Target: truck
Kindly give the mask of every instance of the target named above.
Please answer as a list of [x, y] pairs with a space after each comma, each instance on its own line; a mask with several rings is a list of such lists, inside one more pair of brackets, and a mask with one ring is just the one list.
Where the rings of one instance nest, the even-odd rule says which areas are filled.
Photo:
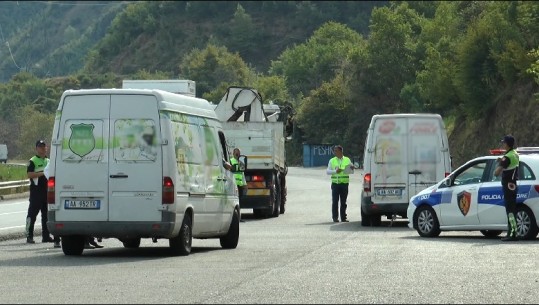
[[196, 85], [195, 81], [189, 80], [177, 80], [174, 79], [170, 80], [123, 80], [122, 88], [127, 89], [156, 89], [178, 94], [181, 94], [190, 96], [195, 97], [196, 93]]
[[0, 144], [0, 163], [7, 163], [8, 156], [8, 152], [7, 145], [5, 144]]
[[261, 96], [256, 89], [246, 87], [230, 86], [215, 108], [216, 115], [222, 122], [224, 131], [230, 151], [234, 148], [239, 148], [242, 155], [247, 156], [249, 163], [244, 173], [248, 191], [240, 197], [240, 209], [253, 209], [254, 216], [258, 218], [276, 217], [285, 213], [287, 192], [286, 177], [288, 169], [286, 161], [285, 141], [291, 138], [293, 127], [293, 119], [294, 111], [290, 105], [281, 106], [271, 103], [264, 104]]

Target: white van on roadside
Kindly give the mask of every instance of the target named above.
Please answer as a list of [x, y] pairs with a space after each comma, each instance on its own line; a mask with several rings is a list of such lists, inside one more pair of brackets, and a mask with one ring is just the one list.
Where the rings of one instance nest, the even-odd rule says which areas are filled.
[[8, 157], [8, 152], [7, 145], [5, 144], [0, 144], [0, 163], [7, 163]]
[[364, 167], [363, 188], [361, 194], [361, 226], [379, 226], [381, 222], [381, 216], [385, 215], [388, 219], [394, 219], [397, 215], [407, 219], [407, 211], [409, 200], [413, 195], [445, 178], [451, 171], [451, 161], [447, 134], [445, 126], [441, 116], [437, 114], [411, 113], [407, 114], [382, 114], [373, 116], [368, 129], [365, 143], [363, 167]]
[[142, 238], [151, 238], [155, 243], [159, 239], [168, 239], [171, 253], [175, 255], [188, 255], [191, 251], [193, 238], [219, 238], [222, 248], [236, 248], [239, 238], [240, 209], [238, 195], [233, 174], [224, 168], [223, 162], [229, 160], [229, 154], [221, 124], [209, 102], [202, 99], [156, 90], [132, 89], [91, 89], [87, 90], [68, 90], [63, 93], [57, 110], [51, 143], [48, 188], [48, 219], [47, 226], [51, 234], [60, 236], [65, 255], [82, 255], [86, 237], [117, 238], [128, 248], [139, 248]]

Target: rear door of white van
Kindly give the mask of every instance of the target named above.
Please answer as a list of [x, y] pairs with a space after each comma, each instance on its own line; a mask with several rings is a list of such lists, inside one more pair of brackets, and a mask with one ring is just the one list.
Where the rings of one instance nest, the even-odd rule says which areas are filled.
[[57, 149], [56, 164], [56, 178], [57, 194], [61, 205], [56, 214], [56, 221], [161, 221], [162, 183], [162, 157], [160, 141], [159, 117], [156, 98], [151, 95], [127, 95], [93, 94], [85, 95], [66, 96], [62, 110], [59, 133], [64, 136], [61, 142], [62, 149]]
[[109, 167], [109, 158], [108, 147], [110, 95], [67, 95], [64, 100], [60, 115], [58, 141], [52, 144], [57, 146], [55, 155], [56, 163], [56, 200], [60, 205], [56, 213], [56, 221], [107, 221], [109, 216], [109, 181], [108, 177]]
[[374, 147], [371, 169], [373, 190], [372, 201], [377, 204], [407, 202], [408, 178], [408, 174], [406, 160], [408, 160], [407, 119], [400, 117], [381, 117], [376, 119], [374, 126], [372, 147]]
[[408, 136], [409, 150], [408, 157], [409, 181], [410, 189], [409, 193], [410, 197], [443, 179], [448, 171], [449, 165], [447, 135], [442, 121], [436, 117], [419, 117], [408, 120]]
[[161, 135], [157, 98], [152, 95], [111, 95], [110, 118], [110, 127], [111, 143], [109, 168], [107, 177], [109, 181], [109, 221], [160, 221], [162, 216], [161, 208], [162, 200], [163, 161], [161, 142]]

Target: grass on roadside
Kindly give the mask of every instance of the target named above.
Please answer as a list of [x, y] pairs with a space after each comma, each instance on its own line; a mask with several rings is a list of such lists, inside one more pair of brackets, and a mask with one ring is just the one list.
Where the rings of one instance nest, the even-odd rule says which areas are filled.
[[26, 166], [22, 165], [4, 164], [0, 164], [0, 182], [12, 181], [21, 180], [27, 179]]

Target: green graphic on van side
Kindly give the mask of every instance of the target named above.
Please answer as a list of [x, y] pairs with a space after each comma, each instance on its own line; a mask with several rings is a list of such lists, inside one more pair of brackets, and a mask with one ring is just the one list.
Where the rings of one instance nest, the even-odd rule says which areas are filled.
[[82, 123], [80, 124], [74, 124], [70, 126], [71, 130], [71, 135], [68, 144], [71, 151], [77, 155], [82, 158], [86, 155], [90, 153], [95, 147], [95, 140], [93, 132], [94, 126], [93, 124], [86, 124]]

